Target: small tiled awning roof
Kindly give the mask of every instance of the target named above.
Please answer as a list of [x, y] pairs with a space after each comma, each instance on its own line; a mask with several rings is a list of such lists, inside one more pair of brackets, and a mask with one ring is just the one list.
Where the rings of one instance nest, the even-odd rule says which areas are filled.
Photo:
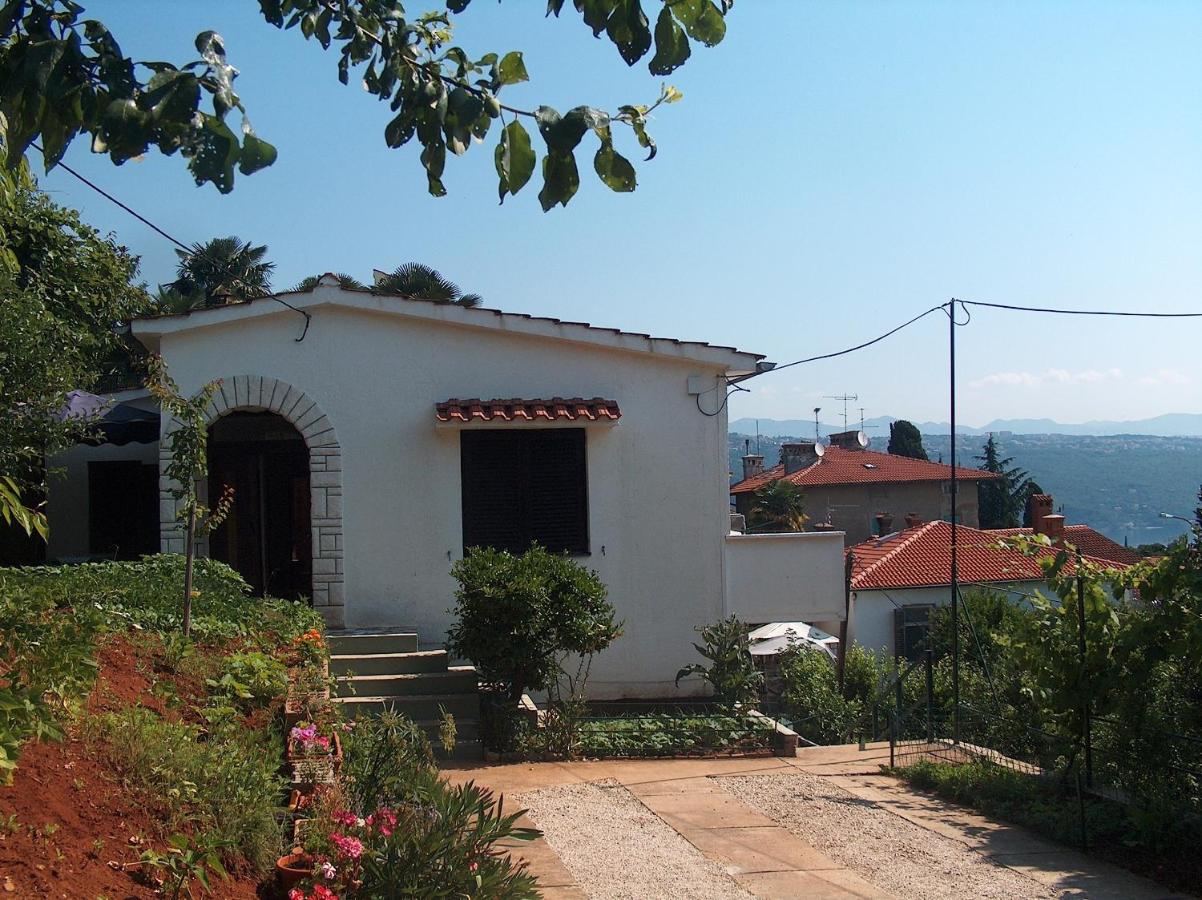
[[615, 422], [622, 416], [616, 401], [594, 398], [590, 399], [553, 397], [549, 399], [451, 399], [436, 404], [436, 418], [439, 423], [508, 422], [514, 423], [560, 421], [593, 422]]

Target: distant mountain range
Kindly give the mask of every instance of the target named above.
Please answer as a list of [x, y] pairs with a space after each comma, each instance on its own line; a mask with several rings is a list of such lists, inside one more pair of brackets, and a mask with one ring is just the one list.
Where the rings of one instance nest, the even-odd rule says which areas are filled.
[[[1057, 434], [1086, 436], [1137, 435], [1169, 437], [1202, 437], [1202, 413], [1171, 413], [1141, 420], [1111, 421], [1100, 420], [1074, 424], [1061, 423], [1050, 419], [997, 419], [979, 427], [957, 423], [957, 434], [978, 435], [1007, 432], [1020, 435]], [[816, 428], [813, 420], [779, 420], [762, 418], [758, 420], [758, 433], [764, 436], [812, 437]], [[883, 450], [889, 426], [896, 419], [888, 415], [864, 420], [865, 431], [874, 440], [875, 448]], [[729, 432], [755, 436], [757, 432], [757, 419], [742, 418], [729, 423]], [[951, 428], [948, 422], [914, 422], [923, 435], [946, 435]], [[843, 430], [842, 424], [819, 423], [819, 430], [823, 436]], [[848, 423], [848, 429], [860, 427], [857, 421]]]

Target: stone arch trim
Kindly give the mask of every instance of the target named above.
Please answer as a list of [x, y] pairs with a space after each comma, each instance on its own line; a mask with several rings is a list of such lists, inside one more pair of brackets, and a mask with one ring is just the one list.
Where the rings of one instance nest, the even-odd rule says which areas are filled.
[[[224, 378], [207, 411], [209, 424], [234, 411], [273, 412], [296, 427], [309, 450], [311, 538], [312, 544], [312, 603], [330, 626], [344, 625], [345, 591], [343, 564], [342, 455], [334, 426], [315, 400], [299, 389], [281, 380], [257, 375], [240, 375]], [[162, 552], [183, 553], [185, 541], [170, 492], [173, 484], [163, 474], [172, 457], [165, 441], [160, 441], [160, 535]], [[197, 555], [208, 555], [207, 537], [197, 541]], [[163, 437], [170, 433], [173, 422], [164, 422]]]

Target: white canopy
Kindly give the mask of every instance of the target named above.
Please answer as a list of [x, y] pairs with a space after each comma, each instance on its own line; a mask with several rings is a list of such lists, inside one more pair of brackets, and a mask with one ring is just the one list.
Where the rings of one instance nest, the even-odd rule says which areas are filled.
[[750, 653], [754, 656], [776, 655], [785, 651], [791, 643], [811, 646], [828, 654], [833, 660], [836, 656], [839, 639], [804, 622], [767, 623], [749, 633]]

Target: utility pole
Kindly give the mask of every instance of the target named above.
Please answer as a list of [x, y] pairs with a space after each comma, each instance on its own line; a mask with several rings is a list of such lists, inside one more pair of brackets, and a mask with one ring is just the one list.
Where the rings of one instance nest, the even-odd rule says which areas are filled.
[[816, 407], [813, 409], [815, 420], [815, 442], [820, 443], [820, 437], [819, 414], [821, 410], [821, 407]]
[[954, 297], [948, 304], [949, 328], [950, 432], [950, 493], [951, 503], [950, 558], [952, 652], [953, 704], [953, 743], [958, 743], [960, 736], [960, 697], [959, 668], [960, 656], [958, 623], [959, 615], [958, 560], [958, 517], [957, 504], [958, 500], [956, 434], [956, 370], [955, 366], [956, 338], [956, 301]]
[[848, 395], [825, 395], [823, 399], [834, 399], [842, 401], [843, 405], [843, 430], [846, 431], [848, 423], [848, 407], [847, 405], [849, 401], [858, 401], [858, 395]]

